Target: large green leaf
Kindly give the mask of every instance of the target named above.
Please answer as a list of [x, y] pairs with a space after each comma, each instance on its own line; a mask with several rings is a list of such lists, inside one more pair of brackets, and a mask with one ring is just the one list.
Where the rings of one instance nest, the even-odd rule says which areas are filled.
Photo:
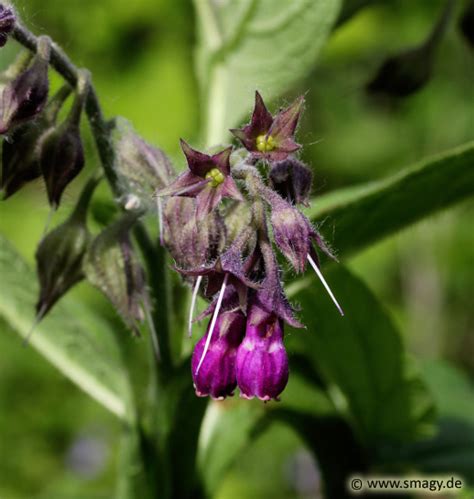
[[302, 306], [302, 320], [308, 327], [307, 331], [294, 331], [288, 338], [288, 350], [305, 354], [321, 371], [329, 384], [329, 391], [340, 410], [346, 412], [364, 443], [369, 447], [379, 441], [408, 439], [426, 432], [429, 427], [433, 408], [431, 399], [422, 381], [406, 357], [401, 338], [393, 324], [374, 296], [361, 281], [339, 265], [328, 270], [327, 278], [346, 312], [345, 318], [340, 316], [320, 285], [315, 279], [313, 285], [296, 293], [295, 297]]
[[318, 221], [325, 220], [322, 230], [342, 257], [360, 250], [389, 235], [431, 214], [466, 198], [474, 193], [474, 141], [463, 146], [422, 162], [401, 172], [393, 177], [366, 185], [337, 191], [317, 199], [312, 204], [312, 208], [307, 212], [311, 219]]
[[340, 6], [340, 0], [236, 0], [228, 1], [206, 0], [194, 0], [198, 16], [199, 45], [197, 51], [197, 72], [202, 92], [202, 100], [207, 121], [206, 144], [211, 145], [222, 142], [226, 135], [226, 130], [235, 125], [245, 116], [251, 106], [255, 90], [260, 90], [266, 100], [270, 100], [287, 91], [311, 69], [321, 48], [337, 17]]
[[[36, 328], [30, 340], [29, 344], [39, 351], [44, 357], [87, 393], [120, 418], [127, 419], [129, 414], [130, 391], [125, 369], [120, 360], [120, 355], [111, 326], [85, 306], [66, 296]], [[0, 315], [20, 336], [25, 337], [29, 332], [34, 321], [34, 309], [38, 291], [37, 278], [35, 272], [29, 267], [6, 239], [0, 235], [0, 274], [1, 278], [0, 297]]]

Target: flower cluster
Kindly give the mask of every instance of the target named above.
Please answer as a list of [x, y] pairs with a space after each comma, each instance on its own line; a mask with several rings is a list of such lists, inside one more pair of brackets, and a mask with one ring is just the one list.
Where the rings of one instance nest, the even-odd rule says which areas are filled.
[[343, 313], [321, 273], [317, 249], [334, 258], [318, 231], [298, 208], [298, 204], [307, 205], [312, 179], [311, 170], [294, 156], [301, 147], [295, 140], [295, 133], [304, 103], [303, 96], [273, 116], [267, 109], [258, 91], [251, 120], [244, 128], [230, 130], [243, 146], [235, 149], [231, 147], [209, 154], [197, 151], [182, 140], [181, 145], [189, 168], [165, 187], [157, 190], [156, 199], [166, 199], [163, 221], [164, 240], [176, 263], [175, 269], [193, 286], [189, 323], [190, 334], [194, 317], [194, 310], [199, 293], [210, 304], [195, 320], [210, 317], [206, 334], [197, 342], [192, 359], [192, 375], [197, 395], [221, 399], [231, 395], [238, 385], [242, 398], [257, 398], [266, 401], [278, 398], [288, 382], [288, 359], [284, 344], [284, 326], [302, 327], [285, 295], [280, 278], [281, 271], [277, 258], [277, 249], [283, 254], [297, 273], [304, 272], [308, 262], [323, 283], [339, 310]]

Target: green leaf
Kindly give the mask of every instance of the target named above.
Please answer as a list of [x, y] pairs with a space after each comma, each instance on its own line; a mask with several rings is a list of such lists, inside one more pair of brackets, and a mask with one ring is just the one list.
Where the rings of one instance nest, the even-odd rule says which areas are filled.
[[474, 481], [474, 393], [472, 385], [467, 377], [446, 362], [438, 361], [430, 361], [423, 365], [423, 371], [424, 377], [433, 394], [441, 419], [435, 435], [431, 438], [423, 441], [394, 446], [386, 445], [380, 446], [378, 450], [378, 460], [380, 464], [395, 466], [410, 466], [425, 472], [435, 474], [459, 474], [472, 485]]
[[288, 90], [314, 67], [316, 58], [336, 19], [340, 8], [340, 0], [279, 0], [235, 0], [222, 2], [214, 0], [194, 0], [198, 17], [199, 44], [196, 56], [197, 73], [202, 93], [202, 101], [207, 123], [206, 145], [218, 144], [225, 139], [227, 129], [238, 124], [251, 107], [255, 90], [260, 90], [267, 101], [275, 98]]
[[[50, 362], [88, 394], [121, 419], [129, 419], [130, 389], [113, 331], [109, 325], [88, 308], [66, 296], [55, 308], [36, 328], [29, 343]], [[25, 337], [29, 332], [35, 319], [35, 303], [37, 299], [38, 289], [36, 274], [26, 263], [6, 239], [0, 234], [0, 273], [2, 280], [0, 291], [0, 315], [20, 336]]]
[[313, 285], [297, 293], [295, 297], [302, 307], [302, 319], [308, 328], [307, 332], [299, 330], [288, 336], [288, 350], [303, 353], [317, 366], [329, 384], [329, 391], [336, 406], [350, 418], [359, 435], [368, 446], [382, 440], [408, 439], [427, 432], [433, 411], [431, 399], [422, 381], [414, 370], [412, 363], [407, 361], [401, 338], [393, 324], [374, 296], [361, 281], [339, 265], [328, 269], [327, 279], [345, 310], [345, 318], [340, 316], [320, 284], [315, 278]]
[[474, 425], [466, 421], [454, 418], [442, 418], [436, 436], [430, 439], [398, 447], [388, 447], [380, 449], [378, 458], [381, 463], [403, 468], [410, 467], [427, 473], [441, 475], [457, 475], [467, 480], [470, 485], [474, 485]]
[[321, 228], [341, 256], [346, 256], [360, 250], [389, 235], [427, 216], [466, 198], [474, 193], [474, 141], [463, 146], [422, 162], [401, 172], [393, 177], [366, 185], [334, 192], [315, 200], [308, 214], [312, 220], [320, 221], [325, 220], [325, 226]]
[[328, 499], [343, 499], [352, 497], [346, 489], [346, 483], [349, 476], [358, 473], [366, 472], [368, 467], [368, 457], [364, 449], [360, 446], [351, 429], [345, 421], [340, 418], [332, 416], [326, 417], [315, 417], [314, 415], [283, 408], [275, 410], [273, 414], [274, 419], [286, 422], [300, 435], [314, 455], [322, 472], [324, 483], [324, 496]]
[[204, 484], [205, 489], [210, 495], [214, 492], [227, 471], [235, 461], [237, 457], [250, 443], [257, 430], [259, 424], [263, 415], [263, 410], [261, 404], [248, 403], [237, 400], [230, 400], [223, 403], [211, 403], [208, 407], [201, 431], [198, 456], [198, 465]]

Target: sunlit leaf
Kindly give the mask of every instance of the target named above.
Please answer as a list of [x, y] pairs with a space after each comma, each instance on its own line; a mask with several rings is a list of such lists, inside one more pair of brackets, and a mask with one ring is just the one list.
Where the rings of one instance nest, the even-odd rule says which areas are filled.
[[221, 142], [227, 135], [227, 129], [237, 125], [245, 116], [252, 104], [254, 92], [258, 89], [267, 101], [275, 98], [287, 91], [313, 68], [319, 52], [336, 19], [340, 6], [340, 0], [293, 0], [289, 2], [276, 2], [272, 0], [194, 0], [198, 16], [199, 45], [197, 51], [197, 72], [202, 93], [202, 100], [207, 121], [206, 143], [210, 145]]

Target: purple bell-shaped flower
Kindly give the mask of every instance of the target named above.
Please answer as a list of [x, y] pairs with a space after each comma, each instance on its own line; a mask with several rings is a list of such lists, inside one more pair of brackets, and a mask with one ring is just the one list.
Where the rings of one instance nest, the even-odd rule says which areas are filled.
[[256, 397], [264, 401], [274, 399], [278, 400], [278, 396], [284, 389], [287, 383], [289, 374], [287, 354], [283, 342], [283, 321], [273, 314], [269, 313], [260, 307], [258, 303], [254, 303], [251, 307], [248, 317], [245, 337], [237, 352], [236, 369], [237, 382], [241, 392], [241, 396], [248, 399]]
[[235, 367], [237, 351], [245, 332], [245, 315], [240, 311], [228, 311], [220, 314], [217, 318], [205, 356], [203, 356], [210, 328], [200, 341], [196, 344], [192, 359], [192, 373], [196, 394], [201, 397], [210, 396], [214, 399], [222, 400], [227, 396], [231, 396], [237, 385]]

